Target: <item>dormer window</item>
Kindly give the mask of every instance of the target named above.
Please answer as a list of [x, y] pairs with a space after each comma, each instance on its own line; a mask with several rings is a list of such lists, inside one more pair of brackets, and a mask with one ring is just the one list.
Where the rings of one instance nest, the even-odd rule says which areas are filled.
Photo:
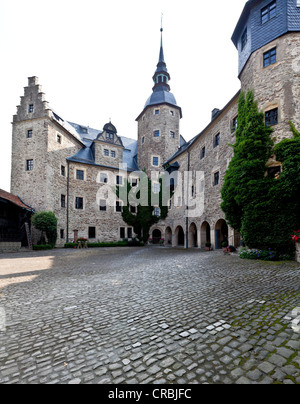
[[276, 1], [274, 1], [272, 2], [261, 10], [261, 23], [264, 24], [277, 15], [277, 8]]
[[114, 134], [112, 133], [106, 133], [106, 139], [110, 140], [114, 140]]

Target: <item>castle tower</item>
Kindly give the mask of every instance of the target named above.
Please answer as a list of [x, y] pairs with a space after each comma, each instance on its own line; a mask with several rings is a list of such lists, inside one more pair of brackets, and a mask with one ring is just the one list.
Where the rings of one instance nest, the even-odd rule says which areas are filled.
[[164, 58], [164, 54], [162, 36], [163, 30], [161, 27], [161, 42], [158, 65], [153, 77], [154, 85], [151, 96], [148, 99], [141, 114], [137, 117], [138, 127], [138, 165], [141, 170], [145, 169], [148, 175], [153, 171], [161, 170], [164, 162], [177, 152], [180, 145], [180, 120], [182, 116], [181, 108], [177, 104], [175, 97], [170, 91], [169, 82], [170, 78]]
[[238, 51], [239, 57], [239, 77], [241, 81], [242, 91], [252, 89], [260, 109], [265, 113], [266, 124], [273, 127], [277, 141], [290, 136], [289, 119], [299, 128], [300, 124], [300, 104], [296, 102], [300, 97], [300, 2], [295, 0], [252, 0], [247, 2], [233, 34], [232, 39]]

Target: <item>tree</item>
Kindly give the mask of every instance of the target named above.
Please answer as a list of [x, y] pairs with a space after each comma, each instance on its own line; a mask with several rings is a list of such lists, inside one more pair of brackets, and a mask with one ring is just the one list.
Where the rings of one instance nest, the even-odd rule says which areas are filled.
[[[169, 188], [167, 188], [163, 177], [159, 177], [159, 192], [154, 192], [153, 183], [147, 176], [145, 172], [141, 172], [140, 175], [139, 183], [137, 187], [132, 187], [129, 181], [126, 180], [123, 186], [117, 186], [116, 191], [117, 197], [123, 201], [123, 206], [122, 217], [125, 223], [133, 227], [135, 233], [140, 241], [147, 242], [150, 234], [150, 228], [161, 220], [165, 220], [168, 214], [168, 201], [172, 196]], [[155, 207], [159, 209], [159, 214], [155, 215]], [[135, 206], [135, 213], [132, 212], [132, 206]]]
[[[242, 92], [239, 101], [238, 116], [238, 125], [236, 133], [236, 142], [234, 146], [234, 155], [226, 173], [222, 194], [223, 201], [221, 206], [230, 225], [240, 232], [245, 243], [251, 248], [266, 250], [270, 248], [276, 252], [278, 257], [285, 255], [293, 256], [295, 248], [290, 236], [293, 230], [300, 228], [300, 134], [292, 123], [289, 124], [294, 135], [293, 139], [284, 139], [275, 146], [271, 137], [272, 129], [264, 125], [264, 114], [259, 112], [252, 92], [248, 92], [246, 97]], [[283, 166], [279, 177], [274, 178], [268, 175], [267, 162], [272, 155]]]
[[45, 232], [49, 244], [53, 246], [55, 246], [57, 238], [57, 219], [54, 213], [52, 212], [41, 212], [33, 215], [32, 220], [32, 222], [35, 228], [40, 231]]

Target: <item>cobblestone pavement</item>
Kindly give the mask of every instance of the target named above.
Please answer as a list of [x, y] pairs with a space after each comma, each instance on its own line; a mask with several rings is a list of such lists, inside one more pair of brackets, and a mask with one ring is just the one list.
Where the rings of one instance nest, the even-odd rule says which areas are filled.
[[0, 255], [0, 308], [5, 315], [0, 332], [0, 383], [111, 383], [116, 384], [131, 383], [229, 383], [300, 383], [300, 334], [293, 330], [293, 309], [300, 307], [300, 269], [297, 263], [268, 263], [242, 260], [234, 255], [226, 256], [221, 252], [202, 252], [153, 247], [84, 250], [62, 250], [5, 255]]

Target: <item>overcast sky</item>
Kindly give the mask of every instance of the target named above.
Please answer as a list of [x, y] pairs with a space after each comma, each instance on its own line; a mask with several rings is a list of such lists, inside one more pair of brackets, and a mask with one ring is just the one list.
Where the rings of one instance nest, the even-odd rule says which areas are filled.
[[187, 141], [199, 133], [209, 122], [213, 108], [223, 108], [239, 89], [237, 52], [230, 38], [245, 4], [245, 0], [216, 0], [212, 1], [194, 0], [154, 0], [150, 1], [136, 0], [32, 0], [28, 2], [23, 0], [0, 0], [0, 53], [1, 57], [0, 138], [0, 188], [10, 191], [11, 122], [24, 91], [29, 76], [37, 76], [50, 105], [63, 119], [100, 129], [111, 119], [121, 136], [137, 139], [137, 124], [135, 120], [142, 111], [147, 98], [151, 95], [153, 84], [152, 79], [159, 57], [161, 12], [163, 14], [165, 59], [171, 78], [171, 90], [183, 112], [181, 123], [181, 133]]

